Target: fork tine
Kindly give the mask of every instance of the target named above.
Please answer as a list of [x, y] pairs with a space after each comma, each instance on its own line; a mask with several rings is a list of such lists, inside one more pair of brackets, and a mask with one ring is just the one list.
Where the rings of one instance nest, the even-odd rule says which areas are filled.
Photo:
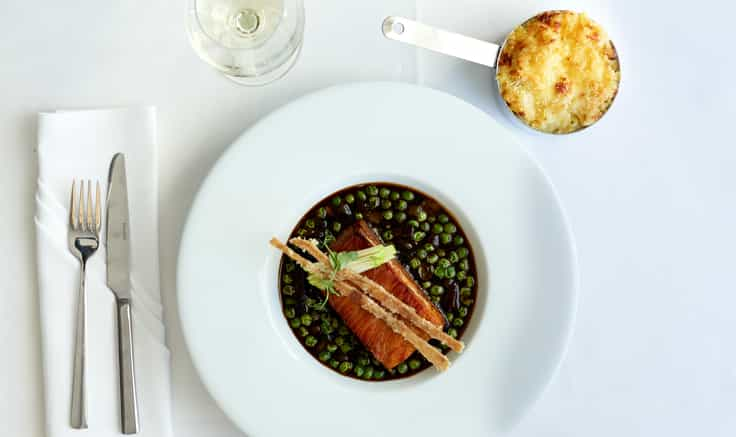
[[71, 191], [70, 207], [69, 214], [69, 223], [72, 229], [76, 229], [77, 225], [76, 219], [75, 200], [75, 185], [76, 181], [73, 180]]
[[93, 208], [92, 203], [92, 195], [91, 182], [89, 179], [87, 182], [87, 203], [86, 207], [87, 207], [86, 213], [87, 213], [86, 223], [86, 227], [88, 232], [92, 232], [94, 230], [95, 226], [93, 222], [92, 209]]
[[77, 230], [83, 230], [84, 224], [84, 199], [83, 195], [84, 191], [84, 181], [80, 180], [79, 200], [79, 204], [77, 208], [78, 224], [77, 222], [78, 227]]
[[96, 183], [96, 190], [95, 213], [95, 233], [99, 233], [101, 226], [101, 210], [100, 189], [100, 185], [98, 180]]

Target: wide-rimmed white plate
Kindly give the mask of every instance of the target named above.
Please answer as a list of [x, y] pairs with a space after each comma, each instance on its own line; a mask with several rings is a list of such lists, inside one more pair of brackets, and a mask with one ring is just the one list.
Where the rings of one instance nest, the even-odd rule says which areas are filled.
[[[245, 132], [216, 164], [196, 197], [182, 238], [178, 268], [178, 299], [183, 330], [194, 362], [207, 388], [229, 417], [250, 436], [308, 435], [337, 436], [444, 435], [485, 436], [514, 424], [546, 387], [561, 359], [573, 322], [577, 279], [573, 242], [555, 193], [542, 172], [508, 132], [481, 111], [447, 94], [406, 84], [370, 83], [331, 88], [306, 96], [273, 113]], [[413, 186], [438, 198], [456, 214], [471, 240], [478, 264], [479, 299], [465, 337], [466, 352], [451, 356], [454, 365], [442, 375], [431, 369], [407, 380], [373, 383], [342, 377], [318, 364], [294, 338], [280, 310], [277, 280], [279, 253], [267, 244], [272, 235], [285, 239], [301, 214], [322, 197], [342, 187], [365, 181], [391, 181]]]

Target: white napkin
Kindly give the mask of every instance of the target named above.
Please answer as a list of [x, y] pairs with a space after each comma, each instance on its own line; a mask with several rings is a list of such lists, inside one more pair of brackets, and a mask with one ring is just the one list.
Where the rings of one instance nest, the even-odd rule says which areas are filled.
[[116, 312], [113, 293], [105, 286], [104, 205], [103, 210], [103, 244], [88, 262], [87, 278], [88, 316], [87, 348], [88, 432], [70, 428], [70, 411], [72, 367], [78, 286], [80, 270], [78, 260], [68, 251], [67, 234], [68, 212], [71, 183], [75, 177], [99, 182], [105, 199], [109, 163], [115, 153], [122, 152], [126, 155], [131, 235], [131, 277], [133, 288], [133, 333], [141, 436], [171, 436], [169, 351], [166, 347], [159, 287], [158, 252], [158, 194], [155, 113], [154, 108], [123, 108], [119, 109], [43, 113], [39, 115], [38, 138], [39, 177], [36, 198], [37, 256], [41, 317], [47, 437], [56, 437], [88, 435], [101, 436], [117, 436], [121, 434], [117, 357]]

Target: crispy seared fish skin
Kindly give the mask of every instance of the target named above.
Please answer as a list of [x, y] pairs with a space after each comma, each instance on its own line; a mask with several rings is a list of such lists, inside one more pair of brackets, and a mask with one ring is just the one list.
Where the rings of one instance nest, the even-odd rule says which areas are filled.
[[[357, 301], [346, 296], [331, 296], [329, 303], [345, 323], [366, 347], [388, 370], [407, 359], [416, 349], [400, 335], [396, 333], [384, 322], [363, 309]], [[429, 300], [426, 294], [401, 265], [396, 259], [362, 274], [381, 285], [389, 292], [416, 310], [418, 314], [437, 326], [442, 327], [445, 322], [445, 318], [438, 308]], [[334, 251], [345, 251], [358, 250], [381, 244], [381, 240], [365, 221], [359, 221], [343, 231], [331, 246]]]

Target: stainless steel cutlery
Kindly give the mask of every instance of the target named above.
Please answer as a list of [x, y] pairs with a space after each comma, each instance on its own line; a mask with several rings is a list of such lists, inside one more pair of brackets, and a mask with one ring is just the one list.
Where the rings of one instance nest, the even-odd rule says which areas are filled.
[[[136, 390], [131, 306], [132, 302], [130, 276], [130, 237], [127, 184], [124, 155], [119, 153], [114, 156], [109, 169], [106, 215], [106, 261], [107, 285], [115, 296], [117, 309], [118, 349], [121, 424], [122, 434], [136, 434], [139, 429], [139, 417]], [[71, 405], [71, 427], [77, 429], [87, 429], [86, 343], [87, 331], [87, 300], [85, 283], [87, 260], [100, 248], [101, 212], [100, 185], [97, 181], [93, 199], [91, 181], [80, 181], [78, 193], [76, 189], [77, 182], [73, 180], [70, 201], [68, 242], [70, 250], [80, 262], [81, 268], [77, 307]]]
[[68, 240], [70, 250], [80, 262], [81, 267], [77, 309], [77, 319], [75, 333], [75, 344], [73, 368], [71, 409], [71, 427], [78, 429], [87, 429], [86, 369], [86, 335], [87, 325], [86, 302], [86, 265], [88, 260], [97, 250], [99, 246], [99, 234], [101, 222], [100, 190], [99, 183], [96, 184], [96, 190], [94, 202], [92, 198], [92, 189], [91, 182], [87, 180], [86, 191], [84, 181], [80, 181], [78, 200], [75, 187], [77, 181], [73, 181], [71, 191]]

